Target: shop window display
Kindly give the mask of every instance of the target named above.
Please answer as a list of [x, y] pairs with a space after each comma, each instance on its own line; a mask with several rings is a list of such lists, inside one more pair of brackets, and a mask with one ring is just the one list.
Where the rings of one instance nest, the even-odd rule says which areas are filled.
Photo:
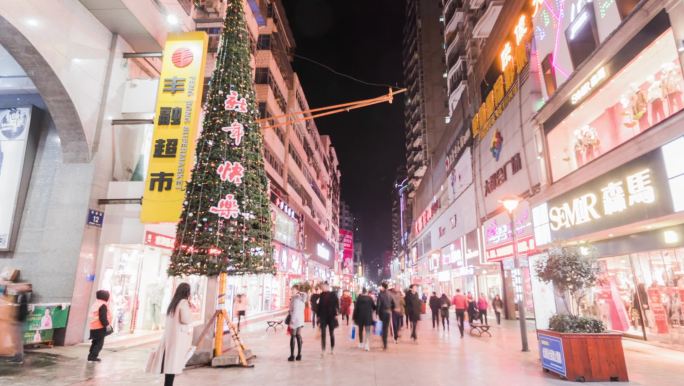
[[640, 253], [623, 256], [599, 259], [601, 283], [589, 293], [582, 304], [581, 313], [601, 319], [612, 330], [639, 337], [645, 336], [647, 340], [680, 347], [684, 346], [684, 315], [682, 311], [682, 299], [684, 295], [684, 249], [670, 249], [657, 251]]
[[651, 44], [626, 66], [614, 74], [608, 74], [609, 68], [601, 68], [596, 71], [613, 78], [603, 81], [600, 89], [593, 95], [584, 100], [578, 99], [579, 106], [561, 123], [550, 131], [547, 137], [550, 154], [551, 167], [554, 180], [558, 180], [661, 122], [670, 116], [682, 110], [684, 106], [682, 74], [672, 31], [668, 30]]

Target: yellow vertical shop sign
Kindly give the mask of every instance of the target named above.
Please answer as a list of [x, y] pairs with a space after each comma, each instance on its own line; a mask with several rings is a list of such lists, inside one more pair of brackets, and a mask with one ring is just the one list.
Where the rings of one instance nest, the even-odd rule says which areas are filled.
[[169, 35], [165, 45], [158, 91], [153, 136], [142, 204], [141, 219], [143, 223], [175, 222], [179, 220], [185, 195], [186, 182], [189, 180], [195, 152], [195, 142], [200, 115], [208, 39], [205, 32], [190, 32]]

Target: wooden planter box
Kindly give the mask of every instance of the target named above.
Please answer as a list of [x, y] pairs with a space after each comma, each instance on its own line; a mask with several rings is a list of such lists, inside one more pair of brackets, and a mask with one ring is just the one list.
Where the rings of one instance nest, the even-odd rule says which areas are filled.
[[539, 343], [540, 355], [544, 370], [556, 373], [565, 379], [582, 382], [589, 381], [628, 381], [628, 376], [622, 344], [622, 335], [617, 333], [586, 334], [578, 333], [560, 333], [549, 330], [538, 330], [537, 335]]

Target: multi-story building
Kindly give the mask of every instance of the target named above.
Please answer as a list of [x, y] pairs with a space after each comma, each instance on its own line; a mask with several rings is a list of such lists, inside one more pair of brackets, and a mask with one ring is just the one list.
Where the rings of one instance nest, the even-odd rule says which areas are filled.
[[[55, 334], [56, 343], [76, 344], [87, 337], [87, 309], [96, 289], [110, 289], [116, 320], [114, 324], [117, 338], [142, 336], [162, 324], [154, 310], [162, 308], [179, 279], [167, 278], [166, 271], [175, 234], [175, 223], [143, 224], [140, 220], [140, 206], [151, 145], [157, 91], [161, 66], [160, 53], [170, 32], [201, 30], [209, 33], [209, 50], [204, 84], [212, 74], [226, 3], [218, 0], [169, 0], [132, 5], [129, 1], [113, 1], [106, 11], [91, 1], [66, 0], [35, 7], [32, 3], [12, 2], [0, 6], [0, 74], [13, 76], [0, 78], [0, 113], [5, 121], [15, 122], [16, 108], [33, 106], [24, 162], [9, 162], [12, 152], [0, 141], [0, 170], [25, 175], [10, 194], [18, 193], [10, 232], [0, 231], [0, 266], [20, 269], [22, 279], [33, 283], [36, 310], [50, 309], [55, 318], [54, 328], [67, 328]], [[247, 293], [252, 315], [284, 307], [290, 282], [333, 278], [338, 236], [340, 177], [336, 155], [329, 138], [320, 136], [313, 121], [264, 130], [265, 166], [270, 181], [277, 275], [234, 277], [228, 279], [228, 299], [238, 293]], [[244, 7], [251, 48], [259, 111], [266, 117], [308, 109], [304, 93], [290, 63], [294, 41], [279, 0], [247, 0]], [[217, 290], [206, 278], [188, 277], [195, 301], [204, 307], [194, 316], [199, 325], [213, 312]], [[9, 183], [0, 182], [0, 193], [4, 196]], [[3, 122], [0, 139], [9, 135]], [[4, 213], [0, 225], [8, 224]], [[109, 17], [114, 8], [118, 17]]]
[[340, 229], [354, 230], [354, 221], [355, 223], [354, 215], [351, 210], [350, 206], [345, 202], [341, 200], [340, 209]]
[[445, 104], [446, 92], [443, 76], [446, 72], [443, 53], [441, 27], [438, 22], [442, 11], [439, 3], [434, 1], [407, 0], [406, 5], [405, 22], [403, 34], [403, 63], [405, 84], [408, 90], [404, 109], [406, 134], [406, 159], [407, 174], [410, 184], [408, 193], [412, 198], [421, 185], [425, 174], [432, 165], [432, 155], [439, 144], [446, 126], [447, 109]]

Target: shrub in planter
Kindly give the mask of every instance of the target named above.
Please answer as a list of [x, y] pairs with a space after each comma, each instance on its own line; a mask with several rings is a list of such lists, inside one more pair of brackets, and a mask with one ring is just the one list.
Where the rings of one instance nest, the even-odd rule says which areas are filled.
[[549, 319], [549, 329], [561, 333], [601, 333], [606, 332], [605, 324], [602, 321], [592, 318], [570, 315], [555, 315]]

